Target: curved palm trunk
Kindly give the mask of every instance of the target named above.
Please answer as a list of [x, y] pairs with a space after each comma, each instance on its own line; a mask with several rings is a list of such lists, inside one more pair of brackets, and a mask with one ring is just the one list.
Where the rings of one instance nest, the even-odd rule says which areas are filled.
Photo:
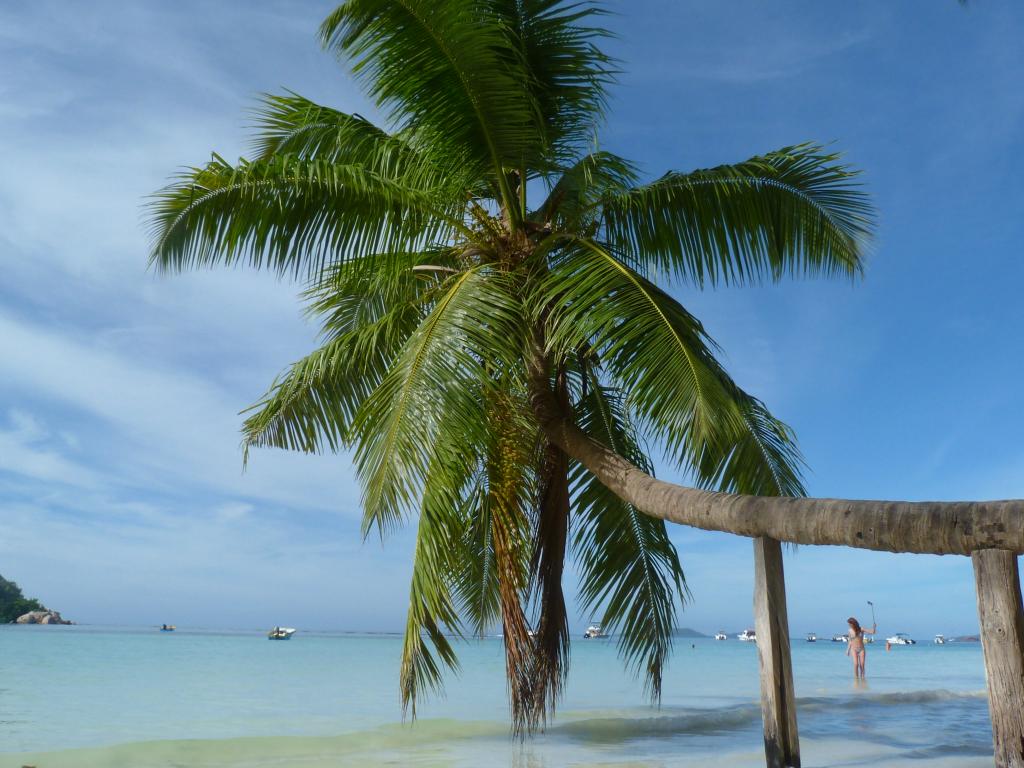
[[835, 545], [894, 552], [967, 555], [978, 549], [1000, 549], [1024, 553], [1024, 500], [965, 502], [911, 502], [751, 496], [699, 490], [659, 480], [646, 473], [580, 430], [560, 407], [551, 390], [544, 355], [537, 352], [529, 360], [531, 379], [531, 402], [535, 415], [547, 438], [592, 472], [605, 486], [644, 513], [675, 523], [751, 537], [765, 537], [798, 544]]

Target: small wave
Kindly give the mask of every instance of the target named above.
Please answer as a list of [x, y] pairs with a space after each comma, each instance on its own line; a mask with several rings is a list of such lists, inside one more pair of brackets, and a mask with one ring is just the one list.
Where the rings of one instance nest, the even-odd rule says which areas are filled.
[[[741, 731], [760, 724], [761, 714], [759, 705], [751, 703], [708, 709], [661, 710], [659, 714], [640, 714], [635, 711], [591, 712], [575, 712], [570, 719], [548, 728], [549, 733], [582, 740], [610, 743], [643, 737], [701, 735]], [[945, 690], [922, 690], [918, 691], [855, 694], [827, 697], [801, 697], [797, 699], [798, 711], [809, 717], [824, 712], [867, 710], [880, 706], [889, 707], [985, 701], [985, 692], [965, 692]]]
[[987, 697], [985, 691], [954, 691], [943, 689], [880, 693], [865, 693], [826, 697], [797, 697], [797, 707], [812, 710], [826, 707], [832, 709], [839, 707], [858, 708], [867, 705], [894, 705], [925, 704], [945, 702], [983, 700]]
[[593, 741], [612, 742], [647, 736], [659, 736], [681, 734], [708, 734], [745, 729], [760, 721], [761, 716], [760, 707], [753, 705], [741, 705], [717, 709], [688, 711], [680, 713], [646, 716], [593, 716], [559, 724], [548, 729], [549, 733]]

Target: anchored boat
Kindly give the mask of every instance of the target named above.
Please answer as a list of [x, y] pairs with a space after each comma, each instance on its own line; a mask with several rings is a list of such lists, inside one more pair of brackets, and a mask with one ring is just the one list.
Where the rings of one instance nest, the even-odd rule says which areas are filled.
[[886, 642], [891, 645], [913, 645], [917, 642], [906, 633], [902, 633], [897, 633], [892, 636], [887, 638]]
[[606, 633], [604, 632], [601, 624], [596, 622], [589, 625], [583, 636], [586, 639], [593, 639], [607, 637]]
[[722, 631], [718, 631], [714, 636], [715, 641], [722, 641], [727, 640], [727, 634]]
[[746, 629], [741, 633], [737, 635], [737, 639], [741, 641], [748, 642], [756, 642], [756, 633], [754, 629]]
[[817, 636], [815, 633], [811, 632], [806, 634], [806, 641], [809, 642], [817, 642]]
[[281, 627], [276, 627], [268, 633], [268, 639], [275, 640], [288, 640], [297, 630], [293, 628]]

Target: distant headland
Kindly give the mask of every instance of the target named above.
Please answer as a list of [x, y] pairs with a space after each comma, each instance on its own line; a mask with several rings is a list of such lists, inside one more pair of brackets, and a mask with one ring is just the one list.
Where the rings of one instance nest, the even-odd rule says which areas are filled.
[[0, 576], [0, 623], [41, 624], [71, 624], [71, 622], [62, 618], [59, 612], [48, 609], [35, 598], [26, 598], [17, 584]]
[[710, 636], [708, 635], [693, 629], [684, 627], [685, 628], [677, 628], [673, 630], [673, 636], [680, 638], [706, 638]]

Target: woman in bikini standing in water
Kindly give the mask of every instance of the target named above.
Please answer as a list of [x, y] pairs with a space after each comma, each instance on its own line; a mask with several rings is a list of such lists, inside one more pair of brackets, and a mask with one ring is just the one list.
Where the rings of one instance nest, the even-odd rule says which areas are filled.
[[877, 624], [870, 630], [863, 629], [855, 617], [848, 618], [849, 630], [846, 654], [853, 657], [855, 678], [864, 678], [866, 674], [866, 650], [864, 640], [864, 634], [876, 634]]

